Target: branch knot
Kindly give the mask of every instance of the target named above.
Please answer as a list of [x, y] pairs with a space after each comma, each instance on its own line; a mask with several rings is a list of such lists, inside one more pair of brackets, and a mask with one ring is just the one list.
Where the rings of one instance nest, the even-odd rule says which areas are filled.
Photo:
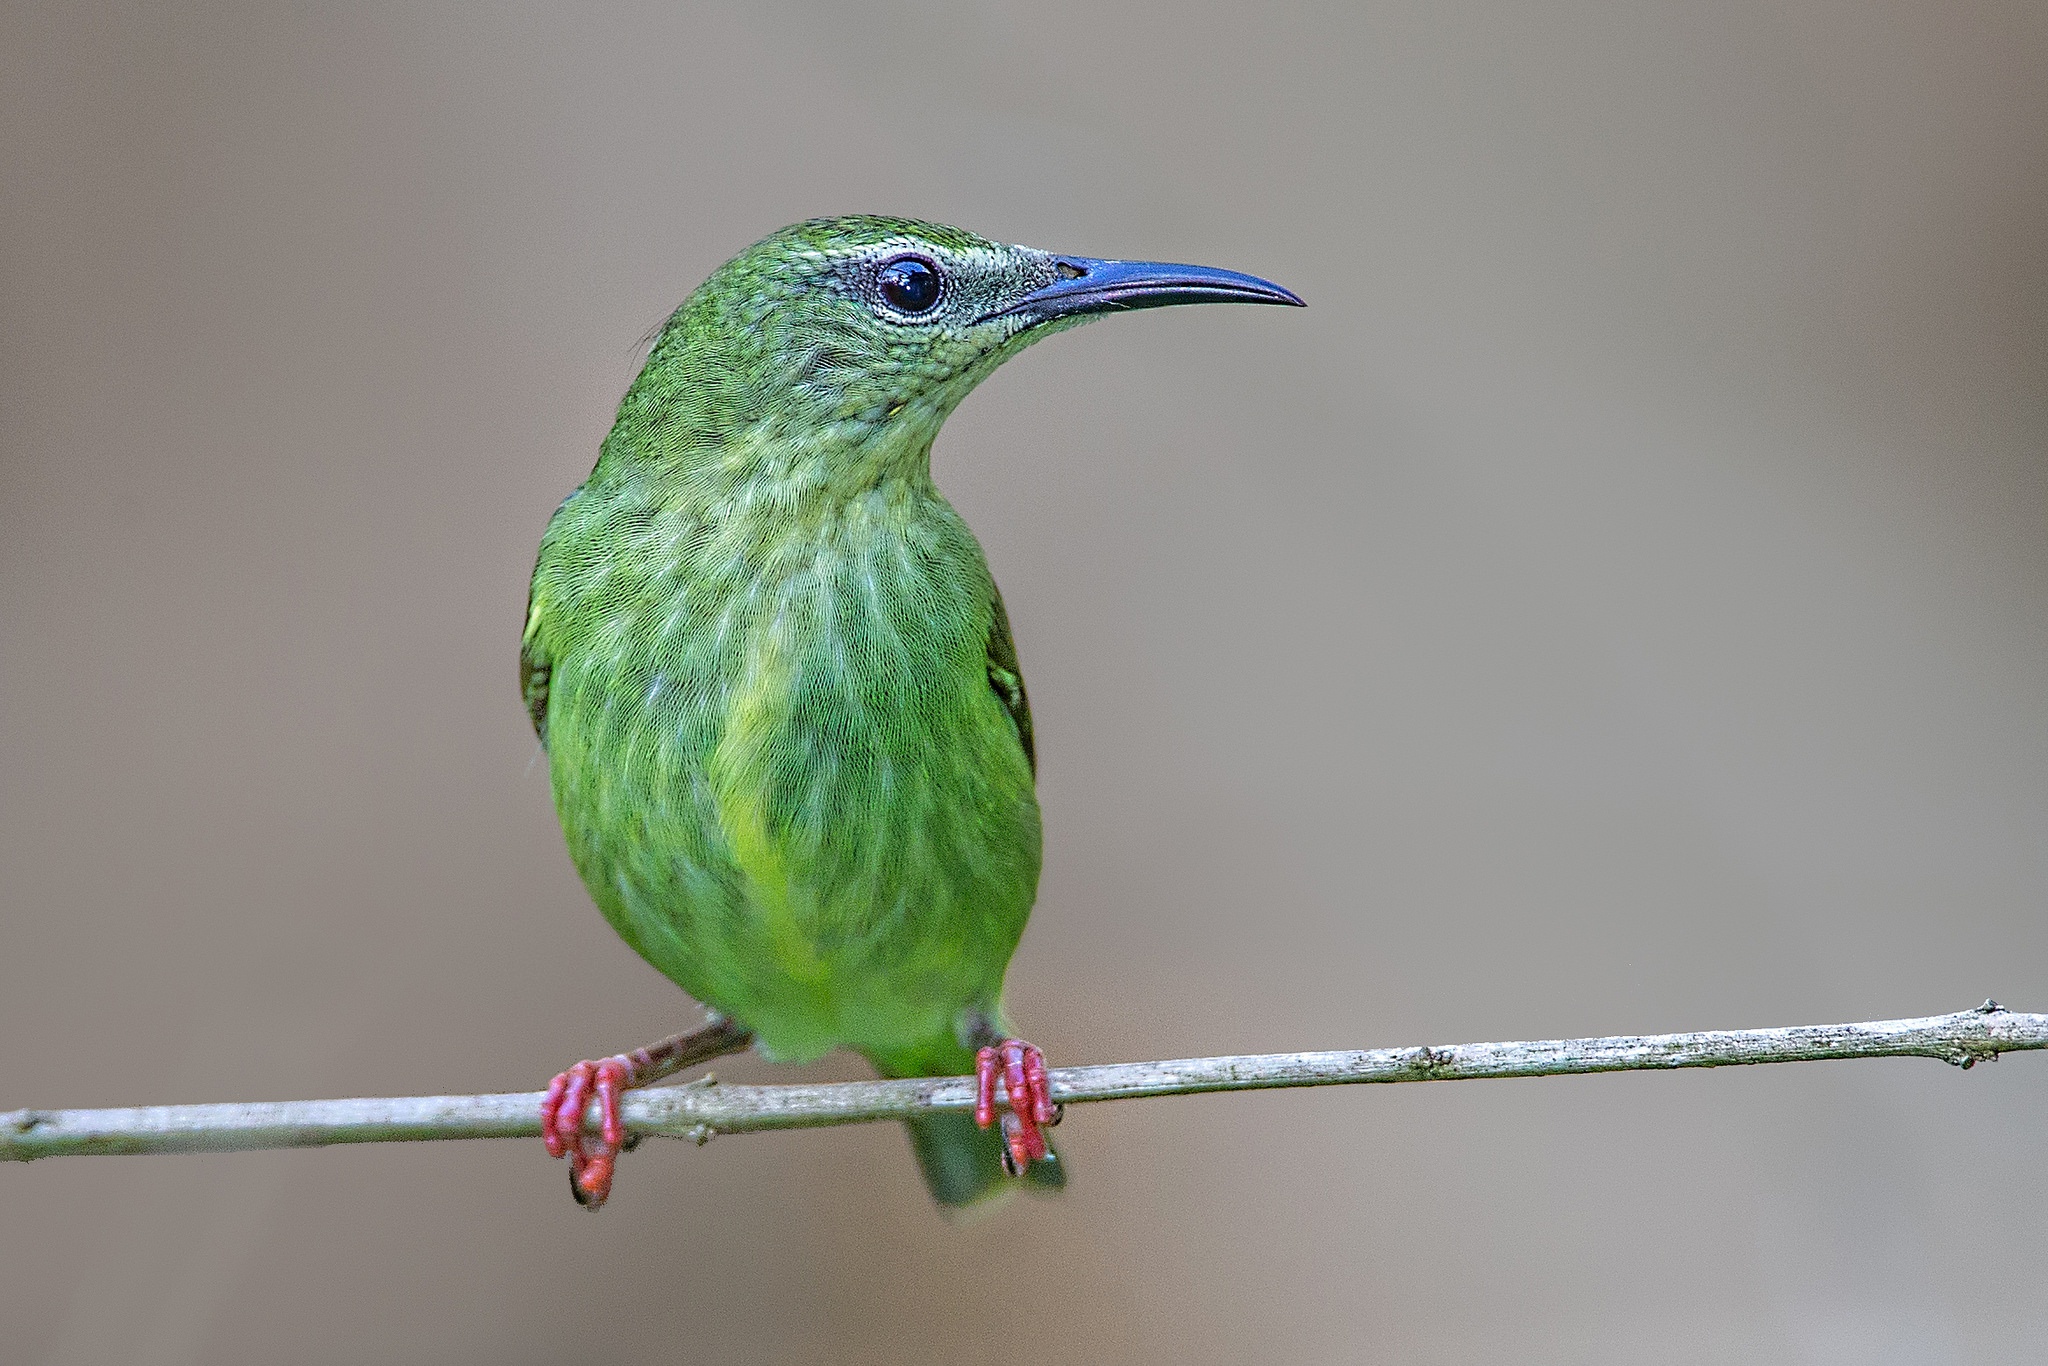
[[1425, 1045], [1412, 1050], [1408, 1066], [1417, 1074], [1426, 1079], [1439, 1079], [1455, 1060], [1455, 1054], [1448, 1049], [1441, 1050]]

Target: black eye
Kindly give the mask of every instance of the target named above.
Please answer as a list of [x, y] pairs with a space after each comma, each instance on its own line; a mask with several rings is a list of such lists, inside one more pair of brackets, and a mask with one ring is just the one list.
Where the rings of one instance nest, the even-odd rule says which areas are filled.
[[941, 279], [934, 264], [919, 257], [907, 256], [892, 261], [883, 266], [877, 276], [877, 286], [884, 299], [892, 308], [907, 314], [921, 314], [929, 311], [938, 303], [941, 292]]

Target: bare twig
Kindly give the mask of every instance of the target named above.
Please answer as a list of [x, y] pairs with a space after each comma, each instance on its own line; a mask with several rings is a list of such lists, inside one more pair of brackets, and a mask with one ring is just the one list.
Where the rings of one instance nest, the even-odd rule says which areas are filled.
[[[1220, 1057], [1066, 1068], [1051, 1073], [1055, 1099], [1067, 1104], [1173, 1094], [1380, 1082], [1438, 1081], [1901, 1056], [1931, 1057], [1966, 1067], [2004, 1052], [2048, 1048], [2048, 1015], [2009, 1012], [1988, 1001], [1981, 1008], [1949, 1015], [1879, 1022], [1665, 1035]], [[537, 1136], [540, 1093], [196, 1105], [90, 1110], [22, 1110], [0, 1115], [0, 1159], [23, 1161], [60, 1155], [244, 1150], [370, 1142]], [[633, 1133], [708, 1140], [713, 1134], [903, 1119], [932, 1111], [966, 1111], [974, 1104], [971, 1078], [949, 1078], [771, 1086], [721, 1086], [708, 1077], [682, 1086], [634, 1091], [624, 1100], [624, 1115]]]

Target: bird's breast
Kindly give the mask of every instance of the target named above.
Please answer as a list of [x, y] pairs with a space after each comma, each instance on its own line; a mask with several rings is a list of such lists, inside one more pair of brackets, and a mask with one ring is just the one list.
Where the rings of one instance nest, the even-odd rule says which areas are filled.
[[993, 806], [1030, 800], [1030, 774], [1010, 722], [989, 689], [986, 652], [995, 592], [978, 547], [951, 509], [936, 501], [879, 498], [833, 519], [778, 528], [740, 517], [712, 526], [623, 519], [613, 546], [576, 587], [576, 644], [557, 665], [551, 688], [550, 750], [557, 767], [606, 770], [599, 783], [645, 811], [707, 816], [734, 862], [771, 901], [809, 873], [844, 879], [860, 863], [867, 884], [971, 841]]

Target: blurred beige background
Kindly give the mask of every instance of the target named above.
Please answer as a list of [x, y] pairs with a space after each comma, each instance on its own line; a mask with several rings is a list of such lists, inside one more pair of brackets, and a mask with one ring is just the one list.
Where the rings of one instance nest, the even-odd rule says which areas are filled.
[[[1014, 614], [1039, 726], [1049, 852], [1039, 909], [1010, 977], [1014, 1011], [1056, 1062], [1809, 1022], [2048, 1002], [2048, 12], [2037, 4], [1069, 6], [970, 4], [528, 7], [9, 4], [0, 43], [0, 1108], [535, 1088], [567, 1061], [641, 1043], [695, 1016], [602, 925], [566, 862], [513, 670], [528, 570], [546, 516], [588, 470], [646, 330], [721, 260], [772, 227], [822, 211], [905, 211], [1060, 250], [1189, 260], [1269, 274], [1309, 299], [1309, 311], [1207, 309], [1112, 320], [1027, 353], [970, 400], [939, 442], [938, 478], [983, 537]], [[10, 1362], [102, 1363], [1122, 1360], [1132, 1362], [1950, 1362], [2043, 1359], [2048, 1060], [2024, 1055], [1968, 1074], [1922, 1062], [1178, 1099], [1076, 1111], [1071, 1194], [963, 1231], [938, 1221], [893, 1127], [651, 1145], [626, 1161], [612, 1207], [585, 1217], [537, 1142], [44, 1163], [0, 1171], [0, 1309]]]

